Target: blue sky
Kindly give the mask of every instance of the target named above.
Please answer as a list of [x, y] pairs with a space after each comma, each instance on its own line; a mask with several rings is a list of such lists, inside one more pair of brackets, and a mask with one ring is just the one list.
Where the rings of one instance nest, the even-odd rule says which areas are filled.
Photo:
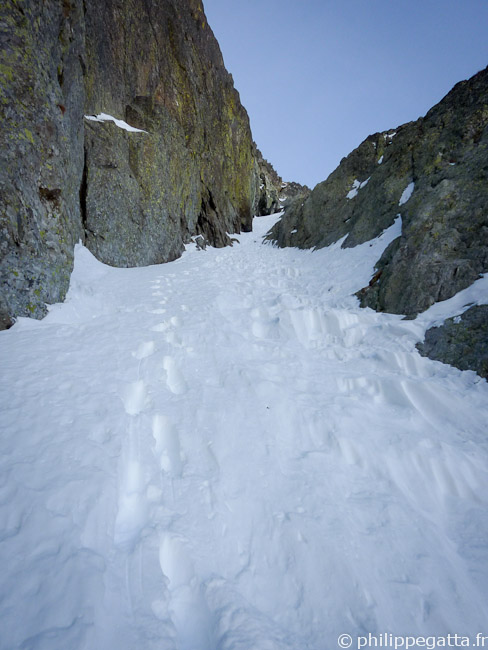
[[203, 0], [208, 21], [219, 42], [227, 69], [232, 73], [236, 87], [249, 114], [254, 138], [262, 152], [285, 180], [301, 182], [313, 186], [326, 178], [346, 155], [371, 133], [392, 128], [423, 115], [459, 81], [468, 78], [488, 65], [488, 0]]

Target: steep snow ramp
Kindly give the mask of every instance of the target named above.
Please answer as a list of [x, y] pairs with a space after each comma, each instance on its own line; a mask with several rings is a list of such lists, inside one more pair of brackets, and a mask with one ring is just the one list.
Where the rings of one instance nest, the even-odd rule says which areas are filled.
[[390, 633], [398, 635], [477, 635], [488, 621], [488, 442], [488, 384], [476, 376], [421, 357], [414, 347], [436, 315], [420, 323], [360, 308], [353, 294], [373, 275], [375, 261], [399, 233], [399, 222], [375, 240], [347, 250], [336, 244], [315, 252], [260, 245], [275, 217], [255, 220], [255, 232], [240, 236], [234, 248], [198, 250], [190, 245], [182, 258], [170, 264], [134, 269], [115, 269], [98, 263], [85, 248], [78, 247], [68, 300], [40, 322], [25, 319], [0, 335], [2, 434], [0, 438], [0, 565], [0, 648], [41, 650], [171, 650], [304, 649], [335, 648], [339, 636]]

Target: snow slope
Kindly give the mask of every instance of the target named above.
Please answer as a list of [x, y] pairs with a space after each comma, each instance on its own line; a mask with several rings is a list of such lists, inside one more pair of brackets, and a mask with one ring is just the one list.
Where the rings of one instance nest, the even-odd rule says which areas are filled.
[[488, 302], [488, 279], [412, 321], [360, 309], [352, 293], [367, 284], [382, 250], [399, 233], [400, 221], [376, 241], [341, 251], [340, 243], [316, 252], [262, 246], [261, 239], [277, 216], [255, 219], [255, 232], [241, 236], [233, 248], [199, 251], [191, 245], [181, 259], [167, 265], [118, 270], [99, 263], [79, 245], [67, 302], [54, 306], [42, 322], [21, 318], [11, 330], [0, 333], [1, 382], [0, 491], [0, 648], [38, 650], [315, 650], [336, 647], [339, 634], [442, 635], [488, 633], [488, 384], [478, 377], [420, 357], [413, 346], [430, 324], [462, 312], [469, 301]]

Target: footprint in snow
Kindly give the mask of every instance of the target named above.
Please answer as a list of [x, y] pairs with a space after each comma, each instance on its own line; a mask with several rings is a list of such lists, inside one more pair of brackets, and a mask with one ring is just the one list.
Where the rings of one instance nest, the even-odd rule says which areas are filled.
[[114, 536], [114, 541], [116, 545], [127, 546], [132, 546], [137, 539], [141, 531], [146, 524], [148, 515], [147, 502], [144, 492], [145, 488], [144, 472], [140, 463], [135, 459], [129, 459], [122, 473], [119, 489], [118, 510], [115, 523]]
[[157, 414], [153, 416], [152, 428], [152, 432], [155, 442], [155, 454], [159, 459], [162, 470], [174, 477], [181, 477], [183, 463], [181, 457], [179, 436], [172, 422], [165, 416], [161, 414]]
[[135, 357], [135, 358], [141, 360], [148, 357], [154, 353], [155, 349], [155, 345], [154, 341], [148, 341], [140, 344], [137, 350], [131, 354]]
[[166, 382], [169, 389], [173, 394], [179, 395], [184, 393], [187, 391], [188, 387], [183, 375], [180, 370], [174, 358], [170, 356], [165, 356], [163, 362], [163, 366], [166, 371]]
[[142, 380], [138, 380], [133, 382], [124, 388], [121, 395], [125, 410], [128, 415], [135, 416], [145, 409], [147, 395], [145, 382]]
[[164, 321], [150, 328], [152, 330], [150, 331], [160, 332], [164, 332], [169, 329], [171, 325], [169, 321]]
[[152, 331], [163, 332], [167, 331], [171, 328], [180, 328], [182, 323], [181, 320], [178, 316], [173, 316], [168, 319], [150, 328]]
[[169, 580], [170, 584], [170, 588], [174, 589], [191, 583], [195, 576], [193, 564], [183, 541], [179, 537], [167, 534], [163, 538], [160, 545], [159, 556], [160, 566], [163, 573]]
[[159, 555], [160, 565], [163, 575], [169, 579], [170, 605], [170, 611], [178, 636], [180, 648], [199, 648], [204, 649], [216, 647], [216, 640], [213, 632], [212, 617], [205, 599], [202, 586], [199, 584], [191, 558], [183, 539], [173, 535], [166, 535], [161, 539]]
[[178, 333], [173, 330], [170, 330], [166, 333], [165, 338], [166, 342], [175, 347], [182, 347], [183, 342], [181, 338], [178, 334]]

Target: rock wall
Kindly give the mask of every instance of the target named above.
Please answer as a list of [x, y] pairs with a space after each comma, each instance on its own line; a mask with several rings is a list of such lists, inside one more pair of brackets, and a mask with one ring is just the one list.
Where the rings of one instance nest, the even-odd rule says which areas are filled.
[[[267, 210], [274, 204], [267, 194], [279, 191], [280, 177], [268, 181], [263, 196], [261, 176], [270, 170], [253, 143], [247, 113], [241, 104], [199, 0], [7, 0], [0, 8], [2, 57], [0, 63], [0, 267], [1, 280], [0, 317], [5, 327], [18, 315], [43, 316], [46, 304], [62, 300], [68, 287], [74, 245], [80, 238], [101, 261], [118, 266], [132, 266], [169, 261], [181, 254], [184, 242], [199, 234], [215, 247], [229, 244], [228, 233], [251, 229], [252, 217], [265, 203]], [[126, 131], [111, 121], [90, 121], [83, 116], [106, 113], [140, 130]]]
[[450, 93], [423, 118], [392, 130], [370, 136], [338, 166], [325, 182], [318, 184], [308, 199], [294, 201], [287, 209], [283, 218], [270, 233], [269, 238], [281, 246], [324, 247], [346, 236], [343, 247], [354, 246], [376, 237], [401, 214], [403, 234], [391, 244], [379, 261], [370, 285], [359, 293], [362, 306], [414, 317], [435, 302], [447, 299], [468, 286], [488, 269], [488, 67], [469, 80], [457, 84]]
[[379, 282], [365, 290], [361, 296], [361, 304], [375, 309], [414, 316], [435, 302], [447, 299], [474, 282], [488, 267], [488, 68], [468, 81], [458, 84], [445, 99], [416, 124], [411, 146], [411, 182], [415, 184], [410, 200], [398, 208], [403, 220], [403, 236], [391, 245], [377, 265], [381, 274]]
[[73, 246], [83, 235], [80, 209], [79, 192], [83, 169], [83, 123], [84, 101], [83, 76], [84, 24], [80, 1], [76, 4], [57, 0], [33, 1], [7, 0], [0, 5], [0, 252], [0, 324], [6, 327], [16, 315], [42, 316], [45, 310], [44, 303], [59, 301], [67, 287], [72, 263]]

